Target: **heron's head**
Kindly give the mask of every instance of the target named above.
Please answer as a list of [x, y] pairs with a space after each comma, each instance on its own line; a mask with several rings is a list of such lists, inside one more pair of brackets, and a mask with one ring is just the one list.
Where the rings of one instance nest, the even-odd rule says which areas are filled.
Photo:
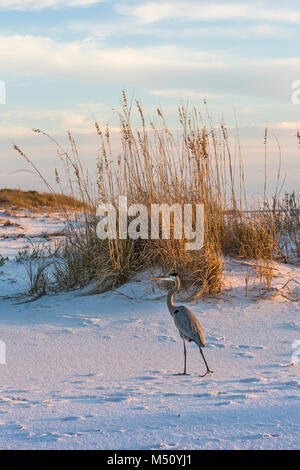
[[169, 274], [164, 276], [152, 277], [152, 280], [156, 280], [169, 281], [176, 282], [176, 278], [178, 277], [178, 273], [174, 272], [173, 272]]

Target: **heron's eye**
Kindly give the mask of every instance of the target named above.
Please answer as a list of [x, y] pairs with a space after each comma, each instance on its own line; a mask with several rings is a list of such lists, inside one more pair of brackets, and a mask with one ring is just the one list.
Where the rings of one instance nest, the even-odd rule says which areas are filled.
[[173, 272], [169, 275], [175, 277], [178, 275], [176, 272]]

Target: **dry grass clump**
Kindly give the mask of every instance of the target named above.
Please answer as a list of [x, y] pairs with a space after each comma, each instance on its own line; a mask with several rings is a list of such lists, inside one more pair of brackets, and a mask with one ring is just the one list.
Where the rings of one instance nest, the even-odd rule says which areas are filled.
[[[128, 279], [131, 273], [150, 267], [160, 266], [164, 271], [175, 269], [181, 274], [182, 278], [192, 284], [194, 297], [204, 294], [219, 292], [222, 284], [223, 263], [221, 258], [220, 227], [223, 223], [223, 211], [227, 201], [226, 179], [231, 177], [227, 173], [226, 155], [227, 143], [223, 142], [223, 152], [217, 153], [217, 137], [214, 128], [208, 129], [204, 126], [201, 115], [194, 109], [190, 116], [183, 107], [179, 107], [179, 129], [171, 130], [167, 127], [162, 112], [158, 108], [156, 122], [146, 123], [142, 108], [138, 102], [136, 104], [141, 126], [134, 130], [131, 125], [132, 108], [128, 104], [124, 93], [122, 111], [119, 115], [122, 153], [116, 156], [112, 154], [110, 142], [110, 131], [108, 127], [102, 130], [96, 121], [95, 125], [100, 141], [101, 152], [98, 159], [98, 191], [100, 201], [106, 203], [112, 202], [116, 207], [118, 195], [127, 195], [128, 204], [142, 204], [146, 206], [150, 217], [152, 204], [165, 204], [170, 205], [179, 204], [182, 209], [185, 204], [203, 204], [205, 216], [205, 247], [199, 251], [186, 250], [186, 239], [176, 240], [174, 236], [174, 218], [170, 222], [171, 238], [167, 240], [162, 238], [155, 240], [117, 240], [107, 242], [101, 250], [106, 253], [104, 274], [105, 280], [115, 285]], [[230, 200], [233, 194], [233, 189], [228, 199]]]
[[0, 190], [0, 206], [7, 208], [6, 213], [11, 215], [10, 208], [12, 207], [23, 208], [32, 210], [47, 209], [58, 210], [62, 208], [66, 209], [77, 210], [82, 209], [83, 205], [81, 201], [71, 196], [53, 193], [41, 193], [37, 191], [24, 191], [17, 189], [12, 189], [4, 188]]
[[28, 244], [26, 248], [18, 252], [16, 256], [15, 261], [22, 264], [25, 268], [29, 285], [28, 290], [29, 295], [36, 299], [44, 295], [48, 292], [51, 285], [51, 282], [49, 274], [49, 269], [53, 264], [52, 256], [55, 254], [42, 244], [35, 244], [28, 238]]
[[[165, 272], [175, 269], [181, 274], [183, 286], [192, 285], [191, 298], [219, 292], [222, 286], [223, 268], [223, 256], [227, 254], [258, 260], [272, 260], [283, 255], [281, 244], [283, 228], [282, 220], [276, 216], [276, 212], [268, 209], [265, 195], [262, 210], [250, 211], [247, 204], [242, 159], [237, 144], [233, 153], [225, 124], [214, 127], [208, 113], [205, 118], [195, 109], [190, 112], [183, 106], [178, 107], [178, 125], [175, 130], [168, 128], [161, 110], [157, 109], [156, 118], [147, 123], [139, 101], [134, 109], [128, 103], [124, 92], [120, 116], [120, 151], [114, 151], [111, 142], [111, 132], [108, 126], [100, 127], [99, 122], [94, 122], [99, 141], [97, 164], [98, 179], [96, 196], [87, 173], [83, 166], [73, 136], [68, 133], [71, 150], [70, 154], [54, 141], [65, 169], [72, 195], [81, 201], [84, 209], [76, 215], [74, 223], [67, 214], [67, 235], [54, 269], [54, 277], [58, 288], [62, 289], [85, 285], [92, 280], [98, 281], [99, 290], [112, 289], [127, 281], [132, 275], [142, 270], [160, 267]], [[101, 240], [97, 238], [95, 210], [98, 203], [111, 203], [117, 208], [119, 196], [126, 196], [129, 204], [142, 204], [146, 206], [150, 217], [152, 204], [178, 204], [183, 208], [184, 204], [203, 204], [205, 217], [205, 244], [201, 250], [186, 250], [187, 241], [184, 237], [180, 240], [174, 239], [174, 217], [170, 222], [170, 239], [131, 239]], [[131, 123], [133, 114], [135, 119], [139, 117], [139, 125], [134, 128]], [[55, 169], [57, 185], [61, 185], [61, 174]], [[31, 163], [19, 148], [15, 146], [20, 155]], [[278, 205], [277, 190], [273, 207]], [[192, 220], [195, 225], [195, 213]], [[34, 170], [40, 174], [35, 165]]]
[[222, 244], [224, 253], [226, 253], [248, 259], [272, 259], [275, 257], [282, 257], [280, 246], [280, 237], [283, 226], [277, 229], [275, 229], [272, 219], [272, 215], [269, 214], [265, 217], [257, 216], [254, 218], [249, 218], [243, 214], [242, 217], [236, 217], [227, 224], [223, 234]]
[[56, 280], [56, 285], [61, 289], [71, 288], [77, 286], [84, 286], [93, 280], [98, 282], [98, 291], [101, 292], [118, 287], [127, 281], [132, 274], [146, 267], [142, 265], [142, 257], [138, 254], [137, 244], [130, 240], [114, 241], [100, 240], [96, 237], [94, 228], [90, 227], [90, 233], [87, 235], [82, 233], [73, 237], [73, 234], [69, 234], [66, 241], [61, 250], [59, 260], [55, 264], [54, 276]]
[[286, 192], [282, 201], [280, 201], [279, 206], [280, 212], [284, 222], [286, 242], [289, 243], [292, 252], [296, 257], [300, 258], [300, 195], [293, 191], [290, 193]]

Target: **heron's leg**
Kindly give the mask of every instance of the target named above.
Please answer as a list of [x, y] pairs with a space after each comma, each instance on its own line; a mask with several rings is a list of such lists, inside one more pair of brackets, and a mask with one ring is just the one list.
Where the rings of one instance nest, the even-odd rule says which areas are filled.
[[186, 339], [182, 338], [183, 339], [184, 351], [184, 370], [183, 375], [184, 375], [188, 374], [186, 372], [186, 362], [187, 354], [185, 340]]
[[202, 376], [200, 377], [205, 377], [207, 374], [212, 373], [215, 371], [211, 371], [209, 368], [206, 360], [202, 350], [200, 346], [199, 345], [200, 352], [202, 356], [207, 369], [206, 373]]
[[182, 340], [183, 340], [184, 352], [184, 369], [183, 373], [178, 373], [174, 375], [178, 376], [189, 375], [188, 373], [187, 375], [186, 368], [186, 363], [187, 353], [185, 341], [184, 337], [181, 336]]

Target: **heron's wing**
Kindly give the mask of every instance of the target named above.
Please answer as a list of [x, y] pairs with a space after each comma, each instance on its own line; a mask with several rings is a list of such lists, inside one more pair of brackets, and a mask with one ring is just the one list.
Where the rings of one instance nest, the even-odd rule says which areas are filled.
[[184, 306], [180, 306], [175, 308], [174, 315], [174, 322], [180, 333], [187, 338], [195, 342], [200, 346], [205, 346], [206, 343], [203, 331], [200, 322], [196, 316], [191, 310]]

